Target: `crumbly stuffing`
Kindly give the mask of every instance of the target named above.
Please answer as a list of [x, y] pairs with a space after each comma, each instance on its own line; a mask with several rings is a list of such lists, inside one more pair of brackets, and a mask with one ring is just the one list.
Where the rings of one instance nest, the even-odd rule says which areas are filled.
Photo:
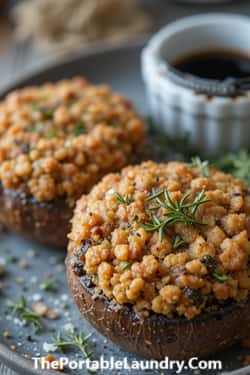
[[[83, 272], [93, 276], [92, 280], [101, 292], [116, 304], [131, 304], [137, 313], [146, 315], [152, 312], [163, 314], [171, 318], [175, 316], [184, 316], [189, 319], [229, 302], [247, 300], [250, 288], [250, 271], [248, 262], [250, 250], [250, 229], [249, 225], [250, 213], [249, 199], [250, 193], [243, 182], [215, 169], [209, 169], [209, 177], [204, 177], [201, 170], [178, 162], [159, 164], [152, 162], [147, 162], [140, 165], [127, 167], [119, 174], [110, 174], [78, 201], [73, 220], [73, 226], [70, 234], [69, 252], [73, 253], [83, 267]], [[186, 215], [193, 218], [193, 223], [179, 215], [179, 220], [175, 220], [165, 225], [161, 232], [160, 228], [162, 221], [172, 218], [168, 205], [171, 200], [177, 205], [187, 205]], [[193, 207], [199, 196], [200, 203]]]
[[82, 193], [86, 193], [105, 174], [116, 171], [133, 161], [134, 157], [142, 151], [144, 140], [144, 127], [142, 121], [135, 112], [129, 100], [111, 91], [109, 87], [105, 85], [94, 86], [79, 78], [64, 80], [54, 84], [49, 83], [38, 87], [29, 87], [11, 93], [0, 104], [0, 181], [4, 188], [23, 192], [34, 197], [39, 201], [51, 201], [61, 197], [73, 203]]

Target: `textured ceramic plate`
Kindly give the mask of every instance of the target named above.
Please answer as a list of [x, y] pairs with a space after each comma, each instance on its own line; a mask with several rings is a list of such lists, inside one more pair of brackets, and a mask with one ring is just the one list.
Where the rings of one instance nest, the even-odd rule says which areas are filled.
[[[51, 343], [53, 336], [59, 331], [63, 333], [73, 326], [80, 332], [88, 333], [92, 331], [93, 335], [89, 342], [89, 348], [93, 353], [93, 358], [98, 359], [101, 354], [108, 358], [112, 355], [116, 359], [121, 359], [127, 356], [129, 361], [136, 359], [133, 355], [126, 353], [97, 333], [85, 320], [81, 318], [76, 308], [72, 303], [66, 283], [64, 263], [64, 252], [43, 247], [11, 234], [3, 233], [0, 238], [0, 261], [5, 262], [6, 274], [0, 281], [6, 284], [4, 290], [0, 297], [0, 360], [10, 367], [22, 374], [37, 374], [41, 371], [34, 370], [33, 362], [23, 358], [25, 354], [31, 357], [47, 355], [44, 349], [44, 343]], [[76, 57], [72, 60], [52, 66], [24, 78], [15, 84], [11, 89], [32, 84], [38, 84], [48, 81], [54, 81], [59, 79], [78, 75], [82, 75], [94, 82], [105, 82], [111, 85], [113, 89], [117, 90], [131, 98], [140, 112], [146, 116], [147, 110], [140, 74], [140, 54], [142, 43], [116, 48], [107, 48]], [[17, 303], [20, 295], [24, 295], [29, 305], [41, 300], [51, 309], [59, 313], [58, 320], [43, 319], [43, 330], [39, 333], [33, 333], [31, 327], [23, 325], [21, 320], [11, 314], [10, 308], [6, 305], [6, 301], [11, 300]], [[214, 357], [222, 361], [224, 371], [234, 374], [249, 374], [249, 369], [240, 369], [245, 353], [238, 345], [229, 350]], [[51, 275], [56, 281], [56, 291], [41, 291], [41, 284]], [[81, 358], [79, 351], [67, 351], [66, 355], [72, 359]], [[4, 338], [2, 334], [6, 330], [11, 333], [11, 338]], [[147, 371], [148, 374], [159, 374], [159, 371]], [[74, 371], [74, 374], [83, 374], [85, 371]], [[128, 374], [127, 370], [121, 370], [120, 374]], [[191, 375], [192, 371], [181, 373]], [[117, 374], [116, 370], [107, 372]], [[211, 375], [218, 372], [208, 371]], [[9, 348], [15, 346], [15, 351]], [[140, 370], [135, 372], [140, 375]], [[4, 95], [7, 90], [1, 94]]]

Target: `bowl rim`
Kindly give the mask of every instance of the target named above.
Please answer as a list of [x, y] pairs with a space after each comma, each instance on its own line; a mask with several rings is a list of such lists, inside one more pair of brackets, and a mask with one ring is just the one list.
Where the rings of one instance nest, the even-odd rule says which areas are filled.
[[[162, 47], [165, 42], [175, 34], [187, 31], [198, 26], [211, 27], [214, 25], [219, 25], [225, 23], [236, 23], [237, 25], [241, 24], [250, 29], [250, 22], [249, 17], [239, 14], [215, 13], [206, 13], [185, 17], [176, 21], [172, 22], [161, 29], [150, 39], [146, 47], [146, 50], [150, 50], [156, 66], [158, 65], [161, 75], [166, 77], [175, 85], [194, 91], [199, 94], [202, 94], [214, 97], [233, 98], [241, 97], [250, 91], [250, 86], [249, 77], [246, 79], [236, 79], [230, 78], [222, 81], [213, 79], [200, 78], [191, 74], [184, 73], [175, 68], [168, 62], [162, 58]], [[240, 51], [240, 47], [236, 49]]]

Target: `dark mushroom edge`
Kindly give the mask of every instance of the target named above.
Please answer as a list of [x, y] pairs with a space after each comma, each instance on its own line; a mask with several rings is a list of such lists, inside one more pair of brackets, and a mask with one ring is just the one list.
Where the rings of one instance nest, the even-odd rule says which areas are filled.
[[0, 188], [0, 222], [5, 228], [10, 230], [27, 238], [52, 247], [66, 248], [67, 244], [67, 234], [70, 229], [70, 220], [73, 213], [73, 209], [67, 205], [66, 201], [62, 200], [47, 202], [38, 202], [35, 198], [27, 196], [25, 193]]
[[230, 303], [225, 306], [218, 307], [217, 311], [205, 313], [190, 320], [183, 318], [170, 319], [163, 315], [154, 313], [142, 320], [138, 318], [130, 306], [121, 306], [112, 304], [104, 295], [96, 296], [94, 294], [95, 286], [91, 279], [90, 275], [85, 274], [82, 266], [78, 264], [78, 260], [73, 254], [69, 253], [66, 260], [68, 282], [73, 298], [81, 313], [98, 331], [119, 346], [128, 351], [142, 356], [148, 358], [161, 360], [167, 357], [174, 360], [186, 360], [194, 356], [202, 358], [223, 350], [249, 335], [250, 325], [250, 300], [244, 303]]

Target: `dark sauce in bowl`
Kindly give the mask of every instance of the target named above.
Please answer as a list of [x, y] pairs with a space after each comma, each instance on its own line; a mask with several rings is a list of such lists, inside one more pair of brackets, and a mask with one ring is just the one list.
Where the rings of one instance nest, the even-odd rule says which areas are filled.
[[172, 65], [174, 68], [183, 73], [190, 74], [197, 77], [204, 79], [212, 79], [216, 80], [223, 81], [230, 78], [240, 79], [250, 77], [250, 50], [249, 55], [236, 51], [220, 50], [212, 49], [214, 50], [201, 51], [193, 53], [189, 55], [184, 56], [175, 61]]

